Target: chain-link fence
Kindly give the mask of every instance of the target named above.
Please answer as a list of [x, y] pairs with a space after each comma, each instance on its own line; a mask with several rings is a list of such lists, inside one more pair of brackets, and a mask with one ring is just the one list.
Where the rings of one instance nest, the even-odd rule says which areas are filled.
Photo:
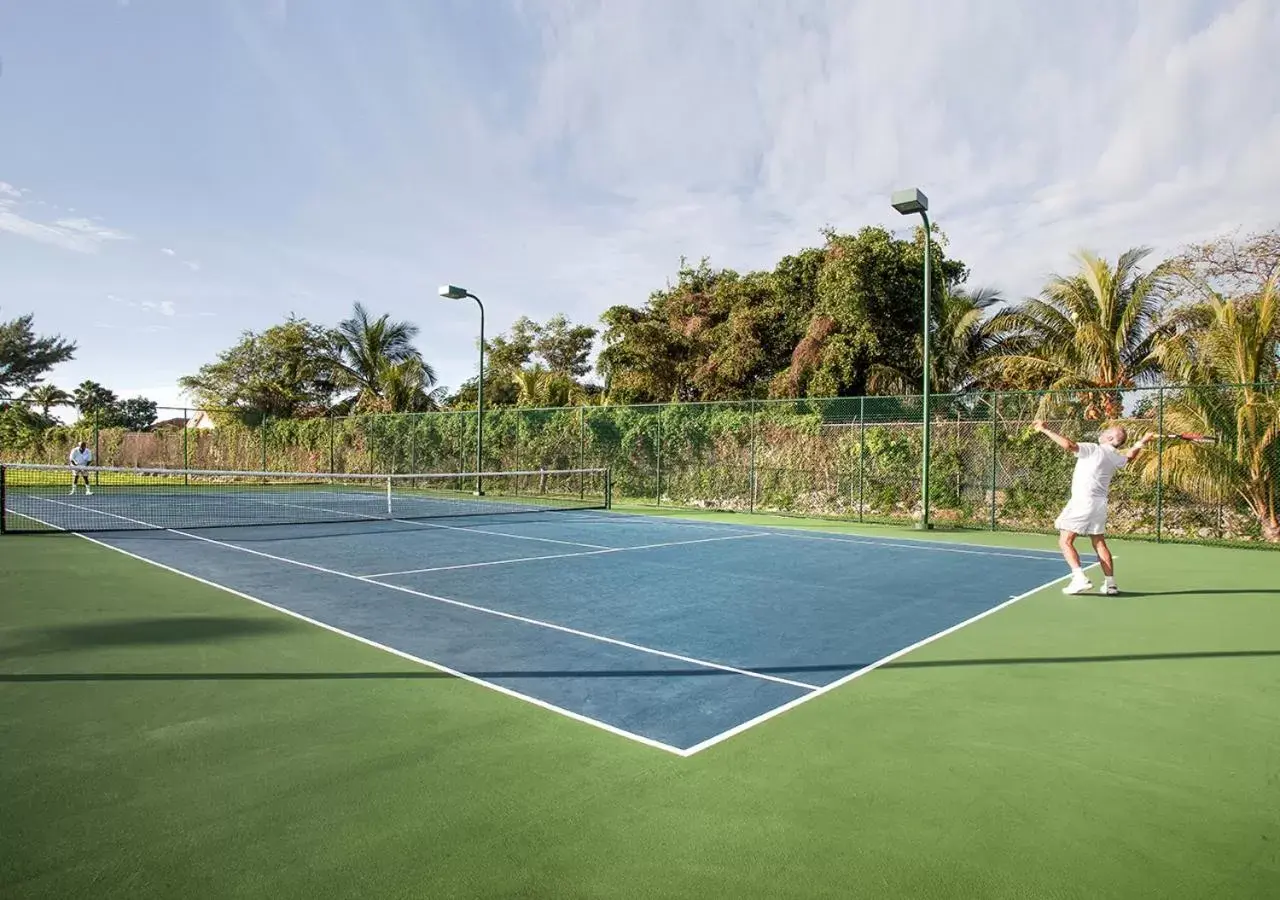
[[[1119, 535], [1202, 542], [1247, 542], [1280, 546], [1277, 500], [1280, 475], [1280, 384], [1041, 393], [975, 393], [931, 398], [929, 516], [939, 526], [1048, 532], [1069, 491], [1073, 458], [1030, 427], [1038, 417], [1069, 438], [1092, 440], [1106, 423], [1123, 424], [1132, 442], [1144, 433], [1203, 433], [1215, 439], [1209, 444], [1162, 436], [1158, 452], [1144, 453], [1113, 480], [1109, 532]], [[483, 466], [488, 471], [610, 468], [617, 503], [832, 517], [861, 522], [910, 522], [920, 519], [924, 424], [919, 396], [533, 409], [501, 408], [485, 411]], [[115, 466], [380, 474], [474, 472], [477, 431], [476, 411], [374, 415], [244, 423], [242, 418], [215, 410], [161, 409], [156, 423], [142, 432], [98, 425], [90, 415], [74, 426], [23, 427], [15, 405], [0, 414], [0, 461], [61, 463], [78, 440], [88, 441], [98, 465]]]

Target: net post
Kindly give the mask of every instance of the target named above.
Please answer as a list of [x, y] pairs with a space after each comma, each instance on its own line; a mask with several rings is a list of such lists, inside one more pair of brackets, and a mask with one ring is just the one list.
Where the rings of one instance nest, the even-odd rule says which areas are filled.
[[0, 463], [0, 534], [7, 533], [8, 528], [7, 521], [7, 500], [6, 493], [7, 471], [6, 467]]
[[1157, 467], [1156, 494], [1156, 542], [1162, 542], [1163, 533], [1163, 458], [1164, 426], [1164, 390], [1162, 386], [1158, 390], [1157, 406], [1158, 410]]
[[[93, 411], [93, 433], [94, 445], [93, 464], [101, 467], [102, 463], [100, 452], [100, 411], [96, 406]], [[99, 483], [98, 474], [95, 470], [94, 475], [94, 483], [96, 487]]]
[[184, 407], [183, 412], [183, 455], [184, 485], [189, 485], [189, 475], [187, 474], [190, 467], [189, 462], [189, 427], [190, 421], [189, 410]]
[[991, 448], [991, 478], [990, 485], [991, 499], [990, 526], [992, 531], [997, 530], [997, 499], [996, 495], [998, 474], [998, 408], [999, 392], [991, 392], [991, 427], [992, 431]]
[[389, 473], [386, 477], [386, 510], [388, 518], [392, 518], [392, 477]]
[[606, 509], [612, 509], [612, 500], [613, 486], [612, 481], [611, 468], [604, 468], [604, 490], [605, 496], [604, 500]]

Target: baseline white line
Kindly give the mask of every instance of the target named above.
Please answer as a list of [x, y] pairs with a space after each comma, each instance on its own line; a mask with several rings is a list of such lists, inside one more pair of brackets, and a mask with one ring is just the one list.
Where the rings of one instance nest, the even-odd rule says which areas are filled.
[[[406, 660], [441, 672], [479, 686], [529, 703], [533, 705], [624, 738], [679, 756], [684, 754], [681, 749], [642, 735], [631, 732], [493, 682], [482, 679], [425, 658], [419, 657], [277, 605], [221, 584], [137, 554], [81, 533], [74, 533], [76, 537], [142, 562], [254, 603]], [[41, 523], [60, 530], [46, 522]]]
[[[690, 664], [783, 684], [808, 691], [818, 690], [819, 686], [719, 663], [674, 653], [549, 622], [424, 592], [358, 575], [276, 555], [177, 529], [167, 528], [166, 532], [244, 553], [303, 568], [380, 587], [493, 616], [523, 623]], [[108, 516], [152, 528], [157, 527], [143, 521], [110, 513], [102, 513]], [[50, 499], [49, 502], [79, 509], [78, 505]]]
[[872, 535], [846, 537], [845, 533], [784, 525], [739, 525], [717, 522], [699, 522], [677, 517], [661, 516], [642, 513], [606, 512], [593, 514], [585, 512], [579, 514], [583, 520], [593, 520], [612, 523], [625, 521], [632, 522], [651, 520], [655, 522], [676, 526], [722, 530], [753, 527], [766, 530], [768, 534], [791, 538], [860, 544], [898, 549], [918, 549], [1042, 560], [1061, 559], [1057, 550], [1029, 550], [1021, 553], [1015, 549], [969, 542], [947, 541], [925, 538], [883, 538]]
[[[884, 665], [1008, 607], [1015, 603], [1050, 587], [1070, 577], [1068, 572], [971, 617], [890, 654], [874, 662], [819, 688], [811, 693], [800, 697], [679, 752], [680, 756], [691, 756], [797, 707], [817, 697], [830, 692]], [[1092, 568], [1099, 563], [1094, 563], [1083, 568]]]
[[764, 533], [750, 533], [691, 540], [656, 543], [642, 545], [567, 553], [496, 560], [398, 571], [367, 574], [359, 577], [368, 578], [382, 578], [401, 575], [418, 574], [495, 566], [515, 563], [595, 556], [627, 552], [741, 539], [768, 536]]

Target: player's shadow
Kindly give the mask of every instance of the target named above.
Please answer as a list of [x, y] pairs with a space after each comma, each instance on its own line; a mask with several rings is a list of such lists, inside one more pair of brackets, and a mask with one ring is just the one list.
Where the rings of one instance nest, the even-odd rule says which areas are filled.
[[1280, 590], [1270, 589], [1189, 589], [1185, 590], [1159, 591], [1147, 591], [1121, 590], [1119, 594], [1110, 596], [1106, 599], [1125, 598], [1180, 596], [1220, 596], [1229, 595], [1280, 596]]
[[218, 642], [233, 639], [278, 633], [297, 626], [268, 617], [212, 616], [173, 616], [167, 617], [105, 621], [24, 630], [16, 641], [4, 648], [5, 655], [30, 655], [97, 648]]

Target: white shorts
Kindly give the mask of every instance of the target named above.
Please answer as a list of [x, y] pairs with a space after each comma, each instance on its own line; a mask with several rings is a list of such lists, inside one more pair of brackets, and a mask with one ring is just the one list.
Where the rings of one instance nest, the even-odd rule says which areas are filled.
[[1104, 535], [1107, 519], [1107, 500], [1089, 500], [1084, 502], [1071, 501], [1062, 511], [1053, 524], [1058, 530], [1084, 535]]

